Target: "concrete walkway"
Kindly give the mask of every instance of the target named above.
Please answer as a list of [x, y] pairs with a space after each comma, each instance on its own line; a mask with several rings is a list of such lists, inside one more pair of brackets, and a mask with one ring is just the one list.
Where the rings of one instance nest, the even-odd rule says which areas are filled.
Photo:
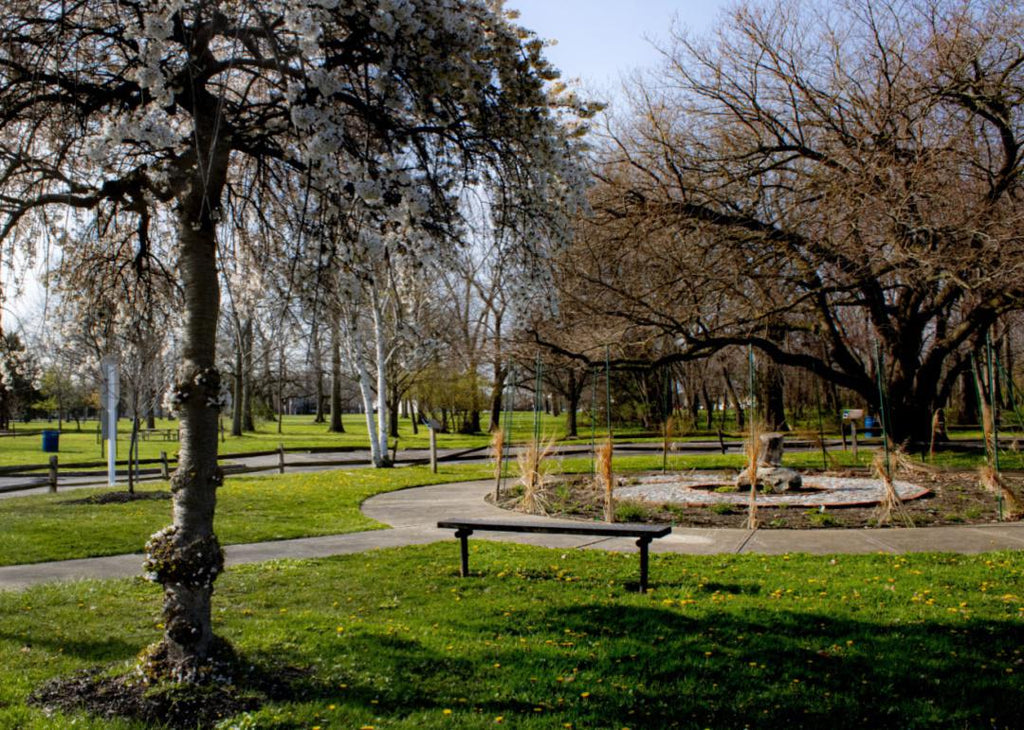
[[[708, 555], [734, 553], [780, 554], [801, 552], [815, 554], [848, 553], [960, 552], [967, 553], [1024, 548], [1024, 522], [996, 525], [874, 529], [768, 530], [674, 528], [671, 535], [652, 542], [652, 552]], [[228, 566], [277, 559], [315, 558], [446, 540], [454, 540], [452, 531], [435, 528], [439, 518], [496, 518], [519, 520], [538, 519], [499, 509], [483, 501], [493, 482], [482, 481], [421, 487], [378, 495], [366, 501], [361, 508], [364, 514], [392, 527], [386, 530], [228, 546], [224, 548]], [[50, 581], [133, 577], [141, 574], [142, 554], [134, 554], [76, 560], [0, 567], [0, 590], [18, 589]], [[487, 533], [487, 539], [561, 548], [599, 549], [628, 552], [637, 550], [632, 540], [535, 534]], [[457, 551], [453, 545], [452, 559], [457, 562]]]

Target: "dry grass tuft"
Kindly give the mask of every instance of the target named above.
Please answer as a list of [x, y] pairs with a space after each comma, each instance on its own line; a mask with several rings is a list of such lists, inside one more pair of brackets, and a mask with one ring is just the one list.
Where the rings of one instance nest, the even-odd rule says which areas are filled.
[[760, 460], [762, 436], [768, 431], [764, 422], [752, 417], [749, 424], [747, 439], [744, 443], [744, 452], [747, 459], [746, 467], [748, 479], [751, 485], [748, 509], [747, 529], [754, 530], [758, 528], [757, 503], [756, 499], [757, 487], [757, 477], [758, 465]]
[[613, 523], [615, 518], [614, 480], [612, 467], [613, 457], [613, 444], [610, 437], [598, 447], [596, 453], [598, 474], [604, 487], [604, 514], [606, 522]]
[[664, 422], [662, 427], [663, 445], [663, 464], [667, 464], [667, 458], [672, 446], [672, 440], [677, 432], [677, 419], [675, 415], [670, 415]]
[[1003, 502], [1003, 520], [1016, 520], [1024, 515], [1024, 506], [997, 471], [990, 466], [986, 465], [979, 468], [979, 482], [983, 488], [1001, 498]]
[[519, 453], [517, 457], [520, 473], [520, 481], [523, 487], [523, 494], [519, 504], [525, 512], [536, 513], [546, 513], [547, 500], [545, 495], [547, 478], [551, 471], [551, 464], [550, 457], [554, 451], [555, 439], [552, 435], [530, 441]]
[[931, 471], [926, 467], [914, 461], [901, 449], [896, 448], [890, 451], [888, 461], [884, 451], [877, 451], [872, 462], [872, 471], [883, 483], [884, 490], [882, 499], [876, 511], [876, 521], [879, 526], [893, 524], [894, 520], [898, 520], [907, 527], [914, 527], [913, 519], [899, 497], [894, 484], [894, 475], [901, 472], [908, 473], [926, 473]]

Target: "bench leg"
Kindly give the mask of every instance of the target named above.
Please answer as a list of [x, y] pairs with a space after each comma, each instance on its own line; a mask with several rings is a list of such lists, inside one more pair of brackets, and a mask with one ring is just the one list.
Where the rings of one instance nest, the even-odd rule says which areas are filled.
[[636, 543], [640, 551], [640, 573], [639, 592], [646, 593], [648, 585], [649, 561], [649, 550], [650, 538], [641, 537]]
[[469, 553], [468, 548], [468, 537], [472, 534], [472, 530], [459, 529], [455, 532], [455, 536], [460, 539], [460, 576], [464, 578], [469, 575], [468, 560]]

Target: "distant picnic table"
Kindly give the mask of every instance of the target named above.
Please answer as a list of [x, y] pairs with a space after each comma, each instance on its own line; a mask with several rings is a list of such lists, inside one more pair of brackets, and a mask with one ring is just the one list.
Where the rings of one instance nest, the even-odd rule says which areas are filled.
[[141, 440], [150, 440], [150, 437], [161, 437], [165, 441], [179, 441], [180, 437], [179, 427], [169, 427], [167, 428], [148, 428], [139, 430], [139, 436]]

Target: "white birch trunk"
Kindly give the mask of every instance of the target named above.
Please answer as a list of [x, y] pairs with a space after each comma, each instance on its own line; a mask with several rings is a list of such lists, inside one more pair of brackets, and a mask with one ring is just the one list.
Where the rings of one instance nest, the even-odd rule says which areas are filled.
[[366, 364], [358, 322], [354, 313], [348, 316], [346, 324], [346, 339], [349, 343], [350, 359], [356, 366], [358, 381], [366, 419], [368, 436], [370, 443], [371, 459], [375, 467], [380, 467], [384, 465], [373, 412], [373, 394], [369, 371]]
[[386, 366], [386, 344], [381, 311], [380, 300], [376, 290], [371, 288], [371, 303], [373, 318], [377, 368], [377, 428], [379, 445], [385, 462], [389, 464], [388, 449], [388, 426]]

